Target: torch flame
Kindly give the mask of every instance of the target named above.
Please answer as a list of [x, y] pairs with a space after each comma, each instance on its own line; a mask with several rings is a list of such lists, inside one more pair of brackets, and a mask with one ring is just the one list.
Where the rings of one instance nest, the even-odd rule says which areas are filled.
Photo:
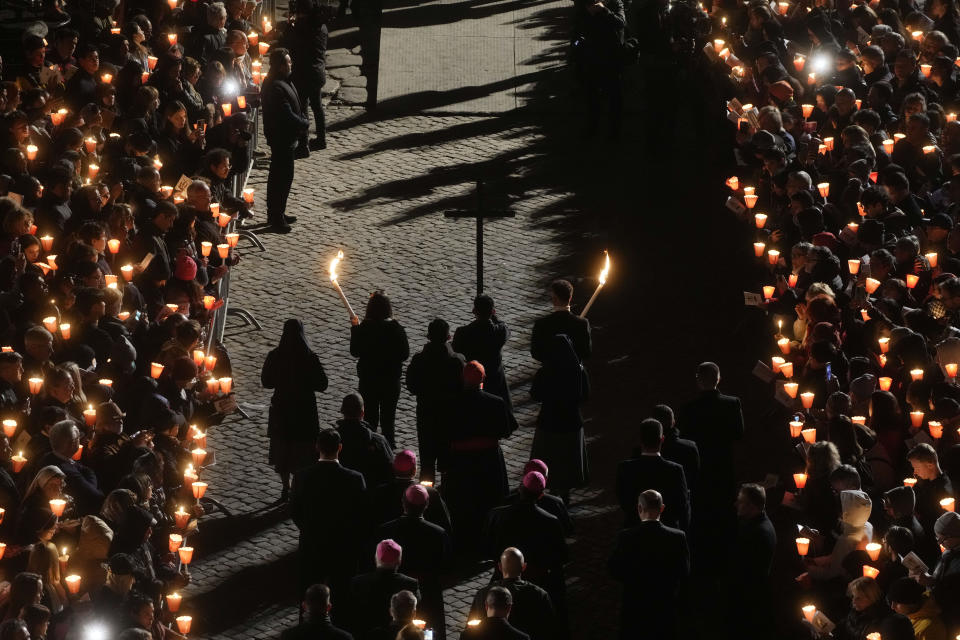
[[329, 269], [330, 280], [336, 282], [338, 275], [336, 270], [339, 263], [344, 257], [343, 251], [339, 250], [336, 258], [331, 261]]
[[599, 283], [604, 286], [611, 267], [609, 255], [605, 250], [605, 265], [599, 276]]

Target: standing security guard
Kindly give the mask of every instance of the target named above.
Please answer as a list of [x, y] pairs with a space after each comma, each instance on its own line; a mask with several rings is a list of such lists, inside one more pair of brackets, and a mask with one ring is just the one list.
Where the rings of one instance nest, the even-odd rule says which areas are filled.
[[306, 134], [310, 123], [302, 114], [301, 102], [296, 89], [289, 81], [292, 64], [288, 49], [278, 48], [270, 52], [270, 70], [263, 84], [262, 98], [264, 133], [271, 150], [271, 160], [268, 177], [267, 196], [267, 215], [271, 231], [278, 233], [289, 233], [291, 229], [290, 223], [295, 222], [296, 217], [285, 215], [287, 199], [293, 182], [295, 157], [299, 146], [306, 146]]

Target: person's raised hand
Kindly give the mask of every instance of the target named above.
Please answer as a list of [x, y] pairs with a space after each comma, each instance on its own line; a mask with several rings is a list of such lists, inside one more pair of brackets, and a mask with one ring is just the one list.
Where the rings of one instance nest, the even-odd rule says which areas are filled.
[[357, 315], [351, 315], [350, 320], [352, 326], [358, 326], [360, 322], [360, 321]]

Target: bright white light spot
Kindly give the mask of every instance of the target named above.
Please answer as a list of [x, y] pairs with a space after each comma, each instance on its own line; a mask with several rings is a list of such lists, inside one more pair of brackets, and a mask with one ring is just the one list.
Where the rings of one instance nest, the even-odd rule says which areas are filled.
[[84, 640], [107, 640], [109, 634], [107, 628], [101, 624], [96, 623], [88, 625], [85, 629], [83, 636]]

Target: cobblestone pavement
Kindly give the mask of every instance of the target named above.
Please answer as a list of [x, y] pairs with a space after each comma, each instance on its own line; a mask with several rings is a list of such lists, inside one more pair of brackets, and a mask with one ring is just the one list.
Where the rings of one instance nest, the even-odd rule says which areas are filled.
[[[232, 284], [232, 301], [257, 316], [264, 331], [252, 331], [230, 321], [225, 341], [235, 365], [236, 391], [251, 419], [233, 418], [210, 433], [218, 464], [208, 471], [209, 492], [235, 514], [231, 520], [216, 514], [206, 521], [193, 567], [194, 583], [185, 591], [196, 614], [198, 631], [208, 637], [268, 637], [297, 618], [292, 594], [281, 580], [295, 576], [296, 527], [273, 505], [279, 494], [278, 480], [266, 463], [266, 424], [269, 392], [259, 387], [259, 367], [278, 338], [284, 319], [302, 317], [310, 340], [329, 374], [330, 389], [318, 397], [322, 424], [335, 421], [340, 399], [356, 385], [354, 360], [349, 354], [349, 319], [327, 278], [327, 263], [341, 247], [346, 255], [340, 269], [342, 286], [358, 311], [371, 290], [382, 288], [391, 296], [397, 319], [406, 326], [413, 350], [423, 346], [427, 322], [440, 315], [454, 326], [468, 322], [474, 291], [474, 226], [470, 220], [446, 220], [441, 213], [448, 208], [473, 207], [473, 178], [491, 162], [508, 172], [518, 169], [501, 160], [520, 157], [537, 142], [535, 129], [500, 119], [464, 117], [403, 117], [381, 122], [365, 121], [361, 111], [332, 108], [329, 149], [298, 163], [289, 211], [300, 218], [289, 236], [263, 235], [266, 252], [246, 248]], [[504, 355], [521, 429], [503, 445], [512, 481], [516, 480], [530, 448], [535, 410], [527, 395], [534, 364], [528, 353], [529, 330], [535, 317], [548, 309], [541, 283], [554, 276], [539, 270], [559, 253], [551, 230], [537, 223], [534, 216], [563, 200], [564, 193], [537, 189], [512, 195], [517, 218], [488, 223], [486, 237], [486, 290], [496, 299], [499, 315], [514, 330]], [[467, 576], [447, 592], [448, 627], [460, 632], [470, 599], [489, 574]], [[404, 392], [398, 411], [398, 445], [415, 448], [414, 401]], [[261, 199], [265, 192], [265, 172], [255, 171], [251, 182]], [[338, 130], [338, 124], [360, 117], [359, 123]]]

